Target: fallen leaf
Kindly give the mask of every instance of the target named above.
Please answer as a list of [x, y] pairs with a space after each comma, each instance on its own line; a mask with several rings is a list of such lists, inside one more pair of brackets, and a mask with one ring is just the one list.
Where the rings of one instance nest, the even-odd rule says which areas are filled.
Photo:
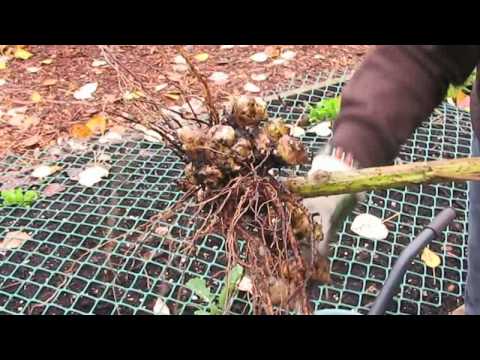
[[42, 69], [40, 67], [36, 67], [32, 66], [34, 67], [27, 67], [26, 69], [28, 73], [36, 73]]
[[182, 55], [176, 55], [173, 61], [176, 64], [187, 64], [186, 60], [185, 59]]
[[154, 152], [150, 150], [145, 149], [141, 149], [138, 154], [141, 157], [150, 157], [155, 155], [155, 152]]
[[76, 91], [74, 92], [73, 97], [78, 100], [84, 100], [91, 99], [93, 98], [92, 94], [96, 91], [98, 84], [98, 83], [94, 82], [96, 83], [88, 83], [84, 85]]
[[8, 232], [2, 242], [0, 242], [0, 250], [4, 250], [2, 251], [14, 249], [20, 247], [27, 241], [31, 239], [30, 235], [24, 232], [16, 231], [12, 231], [14, 232]]
[[66, 188], [64, 185], [56, 183], [52, 183], [52, 184], [47, 185], [42, 192], [42, 195], [47, 198], [55, 195], [64, 191]]
[[167, 72], [165, 75], [168, 80], [172, 81], [179, 82], [183, 79], [184, 75], [179, 73], [173, 72]]
[[381, 219], [369, 214], [361, 214], [356, 216], [351, 226], [351, 230], [356, 234], [362, 237], [372, 240], [385, 240], [388, 236], [388, 230]]
[[99, 143], [105, 144], [110, 143], [110, 144], [114, 143], [118, 143], [122, 141], [122, 134], [119, 133], [114, 131], [109, 131], [108, 133], [99, 138]]
[[452, 284], [449, 284], [447, 287], [447, 291], [451, 292], [455, 292], [456, 288], [456, 285]]
[[126, 91], [123, 95], [123, 99], [127, 101], [130, 101], [138, 99], [145, 96], [144, 95], [141, 91], [136, 90], [132, 92], [128, 91]]
[[52, 59], [48, 58], [50, 59], [46, 59], [42, 61], [41, 60], [41, 64], [49, 65], [50, 64], [53, 62], [53, 59]]
[[165, 236], [169, 231], [168, 227], [164, 226], [159, 226], [155, 229], [155, 233], [160, 236]]
[[257, 81], [264, 81], [268, 78], [268, 74], [262, 73], [258, 74], [252, 74], [251, 76], [252, 80]]
[[246, 83], [244, 86], [244, 90], [246, 91], [255, 93], [260, 92], [260, 88], [255, 85], [251, 83]]
[[332, 135], [332, 132], [330, 122], [326, 121], [324, 121], [316, 125], [309, 129], [308, 128], [308, 132], [313, 133], [314, 133], [318, 136], [323, 137], [328, 137]]
[[97, 114], [90, 118], [90, 119], [85, 125], [92, 133], [97, 134], [104, 134], [107, 128], [107, 121], [105, 117], [101, 115]]
[[82, 185], [87, 187], [91, 187], [102, 180], [102, 178], [107, 176], [109, 175], [109, 171], [105, 168], [101, 166], [97, 165], [96, 165], [89, 167], [84, 170], [78, 174], [78, 178], [79, 178], [78, 182]]
[[163, 95], [164, 96], [170, 99], [175, 101], [179, 99], [180, 97], [179, 93], [177, 92], [169, 92]]
[[425, 265], [433, 269], [440, 265], [441, 264], [441, 260], [439, 256], [434, 252], [427, 247], [423, 250], [421, 257], [421, 259], [425, 264]]
[[161, 135], [153, 130], [149, 129], [144, 126], [140, 124], [136, 124], [135, 123], [134, 128], [135, 129], [143, 133], [144, 133], [144, 139], [151, 142], [162, 143], [162, 139]]
[[70, 129], [70, 135], [75, 139], [85, 139], [91, 137], [93, 134], [92, 130], [84, 124], [74, 124]]
[[289, 50], [288, 50], [284, 52], [279, 56], [283, 59], [288, 60], [286, 61], [294, 59], [296, 55], [296, 52]]
[[286, 63], [287, 61], [285, 59], [281, 58], [277, 59], [276, 59], [271, 63], [274, 65], [282, 65]]
[[39, 118], [35, 116], [27, 116], [20, 114], [16, 116], [15, 116], [10, 119], [9, 124], [17, 127], [23, 130], [30, 128], [30, 127], [39, 123]]
[[205, 53], [200, 53], [194, 56], [195, 60], [200, 61], [198, 62], [203, 62], [207, 60], [209, 58], [209, 54]]
[[253, 284], [251, 280], [248, 276], [244, 276], [238, 284], [237, 286], [238, 290], [250, 293], [251, 295], [253, 292]]
[[227, 82], [229, 77], [229, 75], [223, 72], [213, 72], [208, 79], [218, 84], [223, 84]]
[[84, 140], [86, 139], [69, 139], [66, 144], [70, 149], [72, 151], [83, 151], [87, 149], [88, 147], [85, 141]]
[[22, 140], [22, 145], [27, 148], [32, 146], [40, 142], [41, 138], [42, 137], [38, 134], [36, 134], [32, 136], [23, 141]]
[[31, 176], [37, 178], [41, 179], [51, 175], [62, 169], [62, 167], [61, 166], [53, 165], [48, 166], [46, 165], [40, 165], [35, 168], [31, 174]]
[[55, 79], [45, 79], [47, 80], [43, 81], [42, 85], [45, 86], [51, 86], [56, 84], [57, 82], [57, 80]]
[[[190, 107], [186, 101], [185, 104], [181, 107], [176, 111], [191, 113], [190, 112], [192, 111], [192, 108], [196, 115], [197, 114], [201, 113], [205, 108], [204, 106], [204, 102], [203, 101], [196, 98], [191, 98], [193, 99], [189, 99], [189, 101]], [[175, 110], [177, 109], [173, 109], [171, 110]], [[176, 115], [178, 114], [173, 114]]]
[[298, 126], [293, 126], [291, 127], [290, 128], [290, 135], [294, 137], [301, 137], [305, 135], [306, 131], [302, 128]]
[[189, 66], [184, 64], [174, 64], [172, 68], [174, 72], [181, 73], [183, 73], [189, 70]]
[[279, 46], [267, 46], [264, 51], [268, 56], [272, 58], [277, 58], [279, 55], [280, 57], [281, 49]]
[[7, 68], [8, 58], [9, 57], [4, 56], [0, 56], [0, 70], [5, 70]]
[[264, 52], [260, 52], [251, 56], [250, 59], [255, 62], [264, 62], [268, 59], [268, 55]]
[[0, 86], [2, 86], [6, 84], [8, 82], [4, 79], [0, 79]]
[[157, 298], [157, 299], [153, 308], [153, 311], [154, 315], [169, 315], [171, 314], [169, 309], [168, 307], [161, 298]]
[[15, 49], [14, 57], [19, 59], [26, 60], [27, 60], [33, 56], [33, 54], [26, 50], [22, 48], [18, 48], [18, 46], [16, 50]]
[[107, 65], [107, 62], [103, 60], [97, 60], [97, 59], [93, 61], [91, 65], [93, 67], [99, 67]]
[[470, 96], [467, 95], [462, 92], [461, 92], [457, 95], [456, 102], [457, 107], [463, 110], [469, 111], [470, 107]]
[[220, 49], [231, 49], [235, 47], [235, 45], [222, 45], [221, 44]]
[[42, 97], [37, 91], [33, 91], [31, 97], [31, 101], [35, 102], [33, 103], [38, 103], [42, 101]]
[[100, 154], [102, 155], [98, 156], [97, 160], [100, 162], [110, 162], [112, 159], [110, 155], [106, 154]]
[[168, 83], [161, 83], [163, 84], [156, 85], [154, 89], [157, 93], [158, 92], [164, 89], [168, 86]]
[[82, 169], [80, 168], [68, 168], [66, 171], [67, 174], [70, 179], [74, 181], [78, 181], [79, 180], [79, 176], [82, 171]]

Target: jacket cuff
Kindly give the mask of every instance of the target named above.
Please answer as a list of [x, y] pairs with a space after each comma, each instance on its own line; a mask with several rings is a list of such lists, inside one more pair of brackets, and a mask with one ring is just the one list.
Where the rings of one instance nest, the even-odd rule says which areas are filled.
[[350, 153], [357, 163], [358, 168], [362, 168], [386, 165], [392, 162], [396, 155], [397, 154], [388, 154], [381, 142], [381, 139], [378, 139], [378, 134], [373, 133], [366, 128], [353, 122], [346, 122], [348, 123], [339, 124], [335, 130], [331, 142], [334, 147], [340, 147], [345, 153]]

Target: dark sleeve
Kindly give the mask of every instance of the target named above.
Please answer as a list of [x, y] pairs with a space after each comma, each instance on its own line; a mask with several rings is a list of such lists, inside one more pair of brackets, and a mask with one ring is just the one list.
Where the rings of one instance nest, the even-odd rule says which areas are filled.
[[400, 148], [420, 123], [426, 119], [434, 109], [443, 99], [450, 83], [459, 84], [464, 82], [480, 59], [480, 46], [463, 46], [429, 45], [405, 46], [380, 46], [367, 55], [363, 63], [346, 85], [342, 94], [342, 108], [334, 127], [333, 144], [351, 153], [362, 167], [382, 165], [392, 161], [398, 153]]

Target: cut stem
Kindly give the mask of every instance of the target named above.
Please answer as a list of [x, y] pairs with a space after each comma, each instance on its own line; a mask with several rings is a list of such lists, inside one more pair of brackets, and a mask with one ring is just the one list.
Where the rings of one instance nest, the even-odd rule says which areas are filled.
[[368, 168], [364, 169], [339, 172], [327, 172], [319, 171], [305, 178], [299, 177], [285, 180], [289, 190], [305, 198], [350, 193], [355, 193], [372, 190], [378, 190], [401, 187], [416, 184], [430, 184], [454, 181], [480, 181], [480, 157], [423, 162], [399, 165]]

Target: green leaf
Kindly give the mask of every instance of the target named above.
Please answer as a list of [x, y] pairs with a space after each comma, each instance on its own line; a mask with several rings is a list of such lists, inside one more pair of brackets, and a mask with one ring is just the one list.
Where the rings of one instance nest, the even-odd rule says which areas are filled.
[[17, 204], [16, 203], [16, 199], [15, 192], [14, 190], [4, 190], [6, 191], [2, 191], [1, 195], [4, 202], [4, 205], [8, 206]]
[[235, 265], [227, 277], [227, 284], [223, 288], [218, 298], [218, 307], [223, 310], [226, 306], [228, 301], [229, 296], [232, 294], [236, 287], [236, 286], [241, 279], [243, 274], [243, 268], [239, 265]]
[[24, 202], [29, 205], [30, 205], [39, 198], [38, 192], [30, 190], [30, 191], [25, 192], [24, 197]]
[[311, 123], [315, 123], [320, 122], [326, 120], [331, 120], [337, 117], [340, 111], [341, 105], [341, 97], [324, 99], [315, 105], [315, 107], [309, 107], [309, 117]]
[[214, 297], [209, 290], [206, 285], [206, 281], [204, 279], [198, 278], [194, 278], [192, 279], [191, 279], [187, 282], [186, 287], [188, 288], [199, 296], [203, 299], [208, 302], [212, 302]]

